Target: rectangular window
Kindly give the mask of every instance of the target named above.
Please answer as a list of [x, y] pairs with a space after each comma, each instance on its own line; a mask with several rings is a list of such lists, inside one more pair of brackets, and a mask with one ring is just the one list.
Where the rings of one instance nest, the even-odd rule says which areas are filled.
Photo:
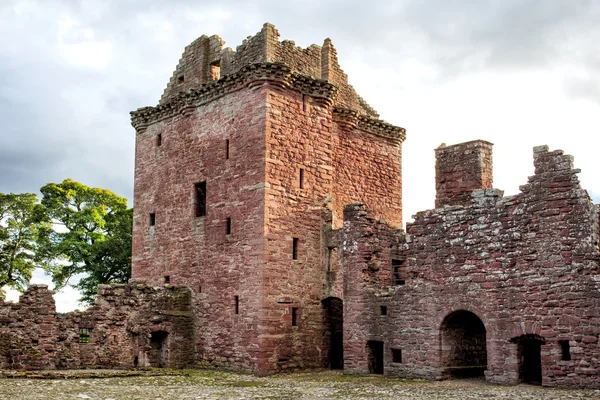
[[155, 213], [150, 213], [149, 216], [149, 220], [150, 226], [155, 226], [156, 218], [156, 217]]
[[235, 314], [239, 314], [239, 296], [235, 296]]
[[392, 271], [393, 275], [392, 280], [392, 284], [398, 286], [405, 285], [407, 276], [406, 266], [405, 268], [404, 264], [405, 260], [392, 260]]
[[206, 181], [205, 181], [195, 184], [195, 203], [196, 207], [195, 212], [196, 217], [206, 216]]
[[298, 258], [298, 245], [299, 239], [297, 238], [293, 238], [292, 249], [292, 258], [293, 260], [297, 260]]
[[211, 79], [214, 80], [218, 80], [220, 77], [220, 62], [218, 61], [211, 63], [210, 68], [211, 66]]
[[231, 233], [231, 218], [227, 217], [229, 218], [226, 218], [226, 235], [230, 235]]
[[387, 315], [388, 309], [387, 311], [387, 306], [385, 305], [381, 305], [380, 308], [380, 315], [385, 316]]
[[295, 308], [295, 307], [291, 309], [291, 313], [292, 319], [291, 324], [292, 322], [292, 326], [297, 326], [297, 320], [298, 312], [298, 308]]
[[170, 284], [170, 277], [171, 276], [168, 275], [164, 276], [164, 282], [168, 284], [169, 282]]
[[561, 347], [561, 360], [566, 361], [570, 361], [571, 359], [570, 349], [570, 345], [568, 340], [560, 340], [559, 343]]
[[161, 146], [162, 144], [162, 134], [158, 134], [156, 138], [156, 146]]
[[400, 349], [391, 349], [392, 355], [392, 362], [395, 363], [402, 363], [402, 350]]
[[302, 189], [304, 188], [304, 170], [305, 169], [301, 168], [299, 170], [299, 188]]
[[229, 151], [230, 143], [229, 145], [229, 140], [228, 138], [225, 142], [225, 158], [228, 159], [229, 159]]
[[79, 331], [79, 343], [88, 343], [89, 341], [89, 333], [90, 333], [88, 328], [80, 328]]
[[302, 95], [302, 105], [303, 111], [307, 111], [307, 96], [303, 94]]

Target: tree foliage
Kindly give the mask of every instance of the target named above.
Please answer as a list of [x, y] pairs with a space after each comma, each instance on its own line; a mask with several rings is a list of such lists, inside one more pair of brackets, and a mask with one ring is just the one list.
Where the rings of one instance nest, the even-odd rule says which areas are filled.
[[11, 288], [22, 291], [26, 288], [31, 278], [33, 270], [37, 267], [46, 267], [43, 262], [45, 258], [44, 250], [49, 244], [49, 237], [52, 231], [52, 226], [49, 219], [44, 213], [42, 207], [37, 202], [37, 195], [32, 193], [18, 194], [0, 194], [0, 294], [4, 293], [3, 288]]
[[55, 260], [48, 268], [56, 288], [60, 289], [67, 285], [72, 277], [79, 274], [87, 275], [73, 286], [82, 292], [81, 302], [91, 303], [95, 297], [98, 284], [113, 283], [126, 283], [131, 273], [131, 236], [133, 211], [127, 207], [127, 200], [106, 189], [92, 188], [67, 178], [63, 183], [50, 183], [41, 188], [42, 196], [42, 204], [46, 213], [58, 227], [51, 233], [51, 239], [45, 249], [45, 254]]

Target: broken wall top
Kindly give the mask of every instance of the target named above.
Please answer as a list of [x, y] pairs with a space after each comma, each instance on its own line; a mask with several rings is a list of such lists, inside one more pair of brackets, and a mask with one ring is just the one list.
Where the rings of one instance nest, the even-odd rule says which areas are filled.
[[218, 79], [231, 75], [252, 64], [269, 63], [282, 63], [289, 67], [291, 71], [314, 79], [327, 81], [337, 87], [335, 106], [342, 108], [351, 109], [367, 116], [378, 118], [378, 113], [364, 101], [348, 83], [348, 78], [339, 65], [336, 51], [329, 38], [325, 40], [322, 46], [312, 45], [307, 48], [297, 47], [293, 41], [279, 41], [279, 32], [272, 24], [266, 23], [260, 32], [246, 39], [234, 51], [230, 48], [224, 48], [225, 42], [218, 36], [214, 35], [210, 37], [203, 35], [187, 46], [160, 100], [159, 105], [167, 104], [180, 93], [199, 88], [203, 85]]

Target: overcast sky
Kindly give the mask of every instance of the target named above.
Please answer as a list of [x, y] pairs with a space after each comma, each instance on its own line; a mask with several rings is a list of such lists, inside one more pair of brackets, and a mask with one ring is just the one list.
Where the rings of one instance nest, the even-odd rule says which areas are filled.
[[[408, 129], [403, 151], [405, 222], [414, 212], [434, 207], [434, 149], [444, 141], [447, 145], [480, 138], [494, 143], [495, 187], [505, 190], [505, 195], [516, 194], [532, 172], [532, 146], [547, 144], [575, 156], [575, 166], [582, 169], [581, 182], [596, 202], [600, 202], [600, 179], [596, 176], [600, 127], [600, 1], [588, 0], [467, 0], [277, 1], [131, 0], [97, 1], [71, 0], [0, 0], [0, 192], [37, 192], [44, 184], [72, 178], [90, 186], [104, 187], [132, 199], [135, 136], [129, 120], [129, 112], [145, 105], [156, 105], [186, 45], [202, 34], [218, 34], [234, 49], [245, 38], [258, 32], [265, 21], [275, 24], [283, 39], [293, 40], [302, 48], [330, 37], [338, 51], [339, 61], [358, 93], [389, 122]], [[74, 308], [77, 295], [71, 290], [56, 296], [59, 312]], [[37, 273], [34, 282], [49, 281]]]

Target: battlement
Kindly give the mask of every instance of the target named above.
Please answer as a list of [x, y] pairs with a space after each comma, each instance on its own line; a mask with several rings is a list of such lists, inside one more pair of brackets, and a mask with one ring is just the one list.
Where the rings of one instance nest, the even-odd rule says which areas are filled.
[[330, 39], [325, 39], [322, 47], [314, 44], [306, 48], [297, 47], [294, 42], [289, 40], [279, 41], [279, 31], [271, 24], [265, 23], [260, 32], [244, 40], [234, 51], [230, 47], [224, 48], [225, 42], [217, 35], [209, 36], [203, 35], [187, 46], [158, 104], [163, 106], [178, 97], [179, 93], [200, 88], [204, 85], [228, 77], [253, 64], [282, 63], [289, 67], [290, 71], [317, 80], [323, 80], [337, 87], [338, 95], [335, 103], [339, 107], [355, 110], [362, 114], [377, 118], [379, 114], [363, 100], [348, 82], [348, 78], [339, 65], [336, 51]]

